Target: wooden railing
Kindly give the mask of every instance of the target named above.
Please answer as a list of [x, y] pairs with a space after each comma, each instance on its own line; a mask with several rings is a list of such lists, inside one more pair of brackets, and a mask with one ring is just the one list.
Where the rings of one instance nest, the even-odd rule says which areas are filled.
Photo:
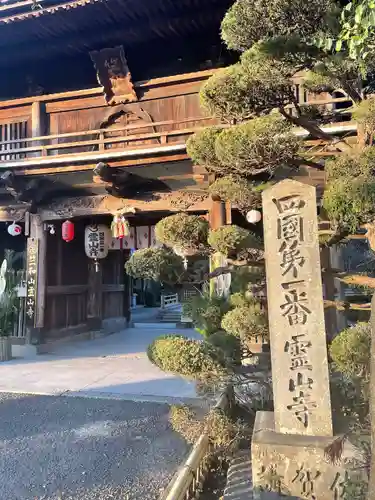
[[161, 297], [161, 309], [164, 309], [170, 307], [179, 303], [179, 297], [178, 293], [174, 294], [166, 295], [162, 294]]
[[[102, 89], [98, 88], [58, 94], [53, 94], [0, 102], [0, 168], [9, 168], [32, 164], [76, 162], [82, 162], [98, 159], [114, 158], [129, 154], [156, 154], [161, 151], [182, 151], [188, 137], [199, 129], [216, 122], [213, 118], [205, 116], [184, 117], [182, 112], [178, 120], [146, 121], [115, 128], [99, 128], [41, 135], [42, 123], [50, 123], [50, 131], [58, 131], [60, 126], [60, 117], [64, 122], [66, 111], [69, 117], [61, 130], [69, 130], [71, 118], [74, 127], [83, 128], [86, 118], [80, 123], [80, 113], [93, 112], [93, 118], [98, 107], [106, 114], [101, 98]], [[187, 96], [191, 93], [197, 94], [200, 86], [213, 72], [200, 72], [143, 82], [134, 84], [144, 95], [139, 104], [145, 100], [151, 103], [158, 100], [168, 106], [168, 100]], [[318, 96], [307, 91], [303, 85], [303, 76], [299, 75], [294, 79], [296, 98], [300, 106], [319, 105], [331, 111], [345, 103], [349, 108], [340, 109], [333, 121], [344, 130], [350, 123], [350, 100], [341, 91], [339, 97], [323, 94]], [[192, 112], [197, 116], [200, 112], [197, 106]], [[75, 124], [76, 117], [68, 114], [77, 111], [77, 123]], [[294, 113], [292, 106], [286, 106], [290, 113]], [[155, 117], [161, 113], [155, 108]], [[339, 124], [339, 120], [347, 120]], [[300, 136], [304, 133], [301, 129]]]
[[[186, 461], [181, 466], [179, 470], [172, 479], [162, 496], [160, 500], [192, 500], [196, 498], [203, 485], [208, 473], [209, 466], [210, 452], [214, 451], [208, 435], [206, 433], [202, 433], [196, 442]], [[224, 393], [223, 393], [214, 407], [211, 411], [222, 411], [227, 412], [235, 402], [233, 388], [232, 386], [228, 386]]]
[[[54, 157], [75, 156], [77, 160], [88, 153], [105, 153], [111, 150], [117, 152], [128, 149], [135, 150], [150, 147], [156, 148], [170, 145], [185, 144], [187, 137], [202, 127], [204, 121], [207, 125], [210, 119], [206, 117], [195, 117], [177, 121], [173, 120], [147, 123], [116, 128], [81, 131], [33, 137], [22, 138], [21, 148], [19, 139], [4, 140], [0, 142], [0, 160], [7, 163], [20, 158], [31, 159]], [[142, 133], [142, 129], [155, 129], [159, 127], [165, 129], [159, 131]], [[189, 123], [199, 124], [188, 127]]]

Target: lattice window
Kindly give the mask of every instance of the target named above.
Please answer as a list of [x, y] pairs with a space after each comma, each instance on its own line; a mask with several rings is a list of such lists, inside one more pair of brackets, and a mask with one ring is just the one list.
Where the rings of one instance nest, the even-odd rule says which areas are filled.
[[27, 120], [20, 121], [16, 121], [9, 123], [0, 123], [0, 160], [3, 161], [22, 159], [26, 157], [26, 153], [17, 153], [17, 150], [24, 148], [28, 145], [23, 139], [27, 138]]

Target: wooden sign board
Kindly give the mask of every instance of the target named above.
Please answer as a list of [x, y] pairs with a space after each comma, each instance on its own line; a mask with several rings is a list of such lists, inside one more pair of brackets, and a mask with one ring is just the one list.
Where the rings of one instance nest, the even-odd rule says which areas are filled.
[[26, 327], [33, 328], [36, 324], [36, 308], [37, 304], [38, 282], [38, 263], [39, 241], [37, 238], [28, 238], [27, 245], [27, 256], [26, 279]]

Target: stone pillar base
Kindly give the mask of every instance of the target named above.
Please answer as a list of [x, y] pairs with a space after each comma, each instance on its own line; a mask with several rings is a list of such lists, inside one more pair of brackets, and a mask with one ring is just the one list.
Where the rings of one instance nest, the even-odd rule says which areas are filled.
[[254, 493], [254, 500], [267, 500], [283, 498], [298, 500], [302, 499], [321, 500], [338, 500], [345, 497], [349, 476], [343, 465], [354, 458], [355, 448], [349, 443], [345, 446], [343, 455], [339, 464], [333, 465], [325, 458], [324, 450], [335, 438], [282, 434], [275, 432], [273, 412], [257, 412], [254, 427], [251, 450]]

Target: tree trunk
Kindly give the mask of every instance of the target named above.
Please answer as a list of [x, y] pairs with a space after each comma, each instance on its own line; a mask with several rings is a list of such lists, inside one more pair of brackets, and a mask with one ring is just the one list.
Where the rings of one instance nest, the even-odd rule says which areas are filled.
[[371, 340], [371, 348], [370, 371], [370, 406], [371, 438], [371, 460], [370, 473], [369, 486], [368, 491], [367, 500], [374, 500], [375, 496], [375, 293], [372, 298], [371, 307], [372, 308], [371, 315], [371, 327], [372, 331]]

